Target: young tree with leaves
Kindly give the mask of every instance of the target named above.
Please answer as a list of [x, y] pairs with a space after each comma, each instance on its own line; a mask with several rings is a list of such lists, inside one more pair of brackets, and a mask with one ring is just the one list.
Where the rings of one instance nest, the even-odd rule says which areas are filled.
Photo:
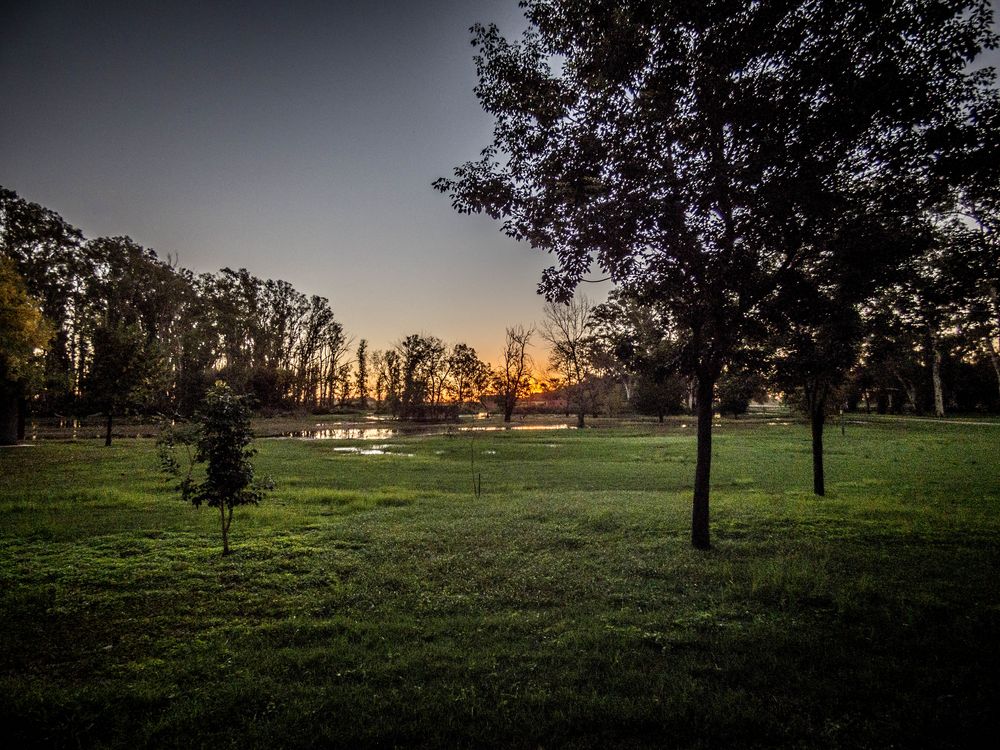
[[[165, 429], [159, 441], [161, 467], [170, 475], [178, 479], [178, 487], [184, 499], [199, 508], [203, 503], [219, 510], [224, 556], [231, 554], [229, 535], [234, 509], [239, 506], [259, 504], [273, 484], [270, 480], [257, 481], [252, 460], [257, 450], [252, 446], [253, 434], [250, 424], [251, 413], [245, 398], [238, 395], [226, 384], [219, 382], [209, 390], [197, 414], [194, 429]], [[178, 445], [194, 446], [195, 452], [189, 455], [187, 466], [182, 467], [175, 454]], [[203, 479], [195, 479], [196, 466], [205, 464]]]

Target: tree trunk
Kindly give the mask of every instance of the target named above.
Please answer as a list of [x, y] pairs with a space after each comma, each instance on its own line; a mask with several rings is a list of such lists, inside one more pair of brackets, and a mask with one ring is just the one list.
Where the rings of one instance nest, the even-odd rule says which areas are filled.
[[998, 390], [998, 394], [1000, 394], [1000, 354], [994, 346], [992, 340], [986, 338], [986, 349], [996, 375]]
[[582, 407], [577, 414], [577, 427], [582, 430], [585, 426], [585, 413]]
[[229, 526], [231, 522], [232, 514], [232, 509], [229, 510], [229, 523], [227, 523], [225, 504], [220, 503], [220, 518], [223, 541], [223, 556], [228, 556], [230, 553], [229, 541], [228, 536]]
[[[992, 282], [988, 284], [988, 288], [994, 316], [993, 325], [993, 330], [1000, 333], [1000, 290], [996, 284]], [[993, 343], [993, 336], [989, 333], [986, 338], [986, 343], [988, 352], [997, 377], [998, 385], [998, 391], [1000, 391], [1000, 353]], [[1000, 344], [1000, 338], [998, 338], [998, 344]]]
[[512, 415], [516, 401], [512, 398], [507, 398], [504, 402], [503, 421], [507, 423], [511, 422]]
[[17, 420], [18, 412], [17, 397], [13, 391], [7, 387], [5, 383], [0, 382], [0, 445], [12, 445], [18, 442]]
[[16, 426], [18, 442], [24, 441], [26, 434], [26, 427], [28, 408], [28, 402], [22, 391], [17, 398], [17, 424]]
[[932, 378], [934, 397], [934, 402], [935, 416], [940, 418], [945, 416], [941, 372], [942, 357], [936, 336], [933, 341]]
[[710, 548], [709, 513], [709, 496], [712, 442], [712, 404], [714, 396], [714, 379], [703, 375], [698, 377], [697, 390], [697, 455], [692, 512], [692, 528], [691, 537], [693, 546], [698, 549], [706, 550]]
[[825, 496], [824, 460], [823, 447], [823, 433], [825, 421], [825, 404], [821, 403], [810, 408], [810, 417], [812, 433], [812, 448], [814, 495]]
[[[903, 381], [904, 387], [908, 401], [912, 404], [914, 409], [917, 414], [922, 414], [923, 410], [922, 403], [925, 401], [918, 394], [916, 385], [908, 381]], [[896, 413], [896, 409], [901, 412], [904, 404], [899, 404], [898, 407], [894, 405], [892, 395], [890, 392], [889, 409], [891, 413]]]
[[106, 415], [106, 422], [105, 443], [104, 443], [106, 447], [112, 445], [112, 427], [113, 417], [110, 411]]

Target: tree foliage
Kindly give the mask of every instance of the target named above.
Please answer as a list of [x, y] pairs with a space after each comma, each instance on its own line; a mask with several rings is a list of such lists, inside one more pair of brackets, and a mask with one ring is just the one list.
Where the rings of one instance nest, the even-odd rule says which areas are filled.
[[716, 379], [742, 348], [765, 337], [770, 308], [801, 269], [831, 258], [848, 265], [861, 246], [830, 241], [842, 224], [841, 213], [873, 201], [880, 205], [878, 231], [887, 219], [903, 229], [915, 217], [913, 177], [934, 168], [936, 157], [989, 82], [989, 76], [966, 71], [978, 51], [993, 43], [989, 3], [906, 0], [890, 3], [716, 0], [699, 3], [655, 1], [624, 4], [590, 0], [527, 0], [522, 4], [530, 25], [520, 42], [508, 42], [494, 25], [473, 27], [479, 101], [495, 121], [493, 139], [479, 159], [456, 168], [454, 177], [435, 182], [460, 212], [483, 212], [502, 222], [505, 233], [554, 254], [557, 263], [543, 274], [539, 290], [551, 299], [566, 301], [595, 262], [619, 285], [667, 306], [680, 333], [682, 370], [697, 379], [699, 423], [691, 538], [696, 547], [709, 547], [708, 506], [711, 451], [711, 407]]
[[[124, 378], [131, 359], [117, 356], [140, 350], [144, 358], [155, 351], [156, 373], [151, 374], [143, 405], [146, 412], [190, 415], [219, 376], [241, 393], [250, 394], [260, 408], [330, 409], [343, 397], [346, 356], [351, 342], [324, 297], [303, 295], [285, 281], [259, 279], [245, 269], [224, 268], [217, 274], [195, 274], [127, 237], [104, 237], [87, 240], [56, 213], [20, 198], [12, 191], [0, 187], [0, 253], [24, 279], [28, 293], [39, 301], [41, 311], [53, 330], [36, 407], [44, 413], [79, 413], [93, 406], [96, 382], [113, 382], [116, 360]], [[122, 345], [126, 332], [135, 339], [130, 349], [110, 345], [113, 338]], [[105, 352], [118, 352], [112, 361], [97, 354], [98, 346]]]
[[[224, 383], [217, 383], [208, 392], [197, 414], [195, 424], [182, 429], [164, 429], [159, 440], [161, 466], [169, 475], [178, 479], [177, 487], [183, 499], [198, 507], [203, 504], [219, 510], [224, 555], [230, 554], [229, 533], [234, 509], [241, 505], [257, 505], [274, 485], [268, 480], [256, 480], [252, 459], [257, 450], [252, 446], [253, 434], [250, 424], [250, 411], [245, 398], [240, 396]], [[186, 468], [182, 466], [176, 455], [178, 446], [186, 449], [188, 462]], [[204, 463], [204, 475], [196, 479], [195, 467]]]
[[9, 259], [0, 257], [0, 444], [9, 444], [18, 441], [18, 419], [22, 401], [30, 382], [37, 379], [36, 375], [40, 362], [39, 354], [51, 339], [51, 329], [43, 317], [38, 303], [28, 295], [24, 282]]

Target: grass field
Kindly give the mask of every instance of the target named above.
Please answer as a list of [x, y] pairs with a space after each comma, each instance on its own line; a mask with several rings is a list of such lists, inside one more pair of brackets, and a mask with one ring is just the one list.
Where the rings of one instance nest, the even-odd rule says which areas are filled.
[[[360, 442], [261, 440], [258, 468], [279, 486], [265, 505], [237, 510], [231, 534], [236, 554], [222, 559], [216, 513], [185, 506], [164, 484], [149, 440], [40, 444], [0, 450], [0, 720], [9, 746], [322, 747], [332, 746], [708, 747], [967, 747], [1000, 729], [1000, 427], [922, 422], [854, 424], [828, 433], [827, 499], [812, 497], [806, 427], [726, 422], [717, 428], [713, 480], [713, 551], [699, 554], [688, 543], [694, 436], [681, 426], [395, 438], [386, 456], [334, 451]], [[472, 494], [471, 452], [482, 475], [482, 496]]]

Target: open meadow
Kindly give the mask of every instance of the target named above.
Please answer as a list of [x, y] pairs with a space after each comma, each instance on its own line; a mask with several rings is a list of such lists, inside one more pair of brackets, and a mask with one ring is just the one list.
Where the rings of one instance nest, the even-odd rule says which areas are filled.
[[[693, 424], [687, 420], [590, 429], [415, 435], [378, 441], [380, 455], [336, 449], [373, 447], [364, 441], [258, 440], [257, 472], [272, 476], [278, 487], [260, 507], [237, 508], [231, 533], [234, 555], [223, 559], [216, 511], [186, 506], [162, 479], [153, 440], [55, 442], [0, 449], [0, 715], [9, 746], [306, 747], [342, 746], [699, 747], [967, 747], [983, 730], [996, 737], [1000, 690], [1000, 425], [871, 420], [827, 430], [827, 498], [811, 495], [809, 428], [780, 421], [724, 421], [717, 426], [713, 464], [712, 551], [699, 553], [690, 547], [690, 493], [695, 455]], [[472, 457], [483, 491], [473, 492]]]

